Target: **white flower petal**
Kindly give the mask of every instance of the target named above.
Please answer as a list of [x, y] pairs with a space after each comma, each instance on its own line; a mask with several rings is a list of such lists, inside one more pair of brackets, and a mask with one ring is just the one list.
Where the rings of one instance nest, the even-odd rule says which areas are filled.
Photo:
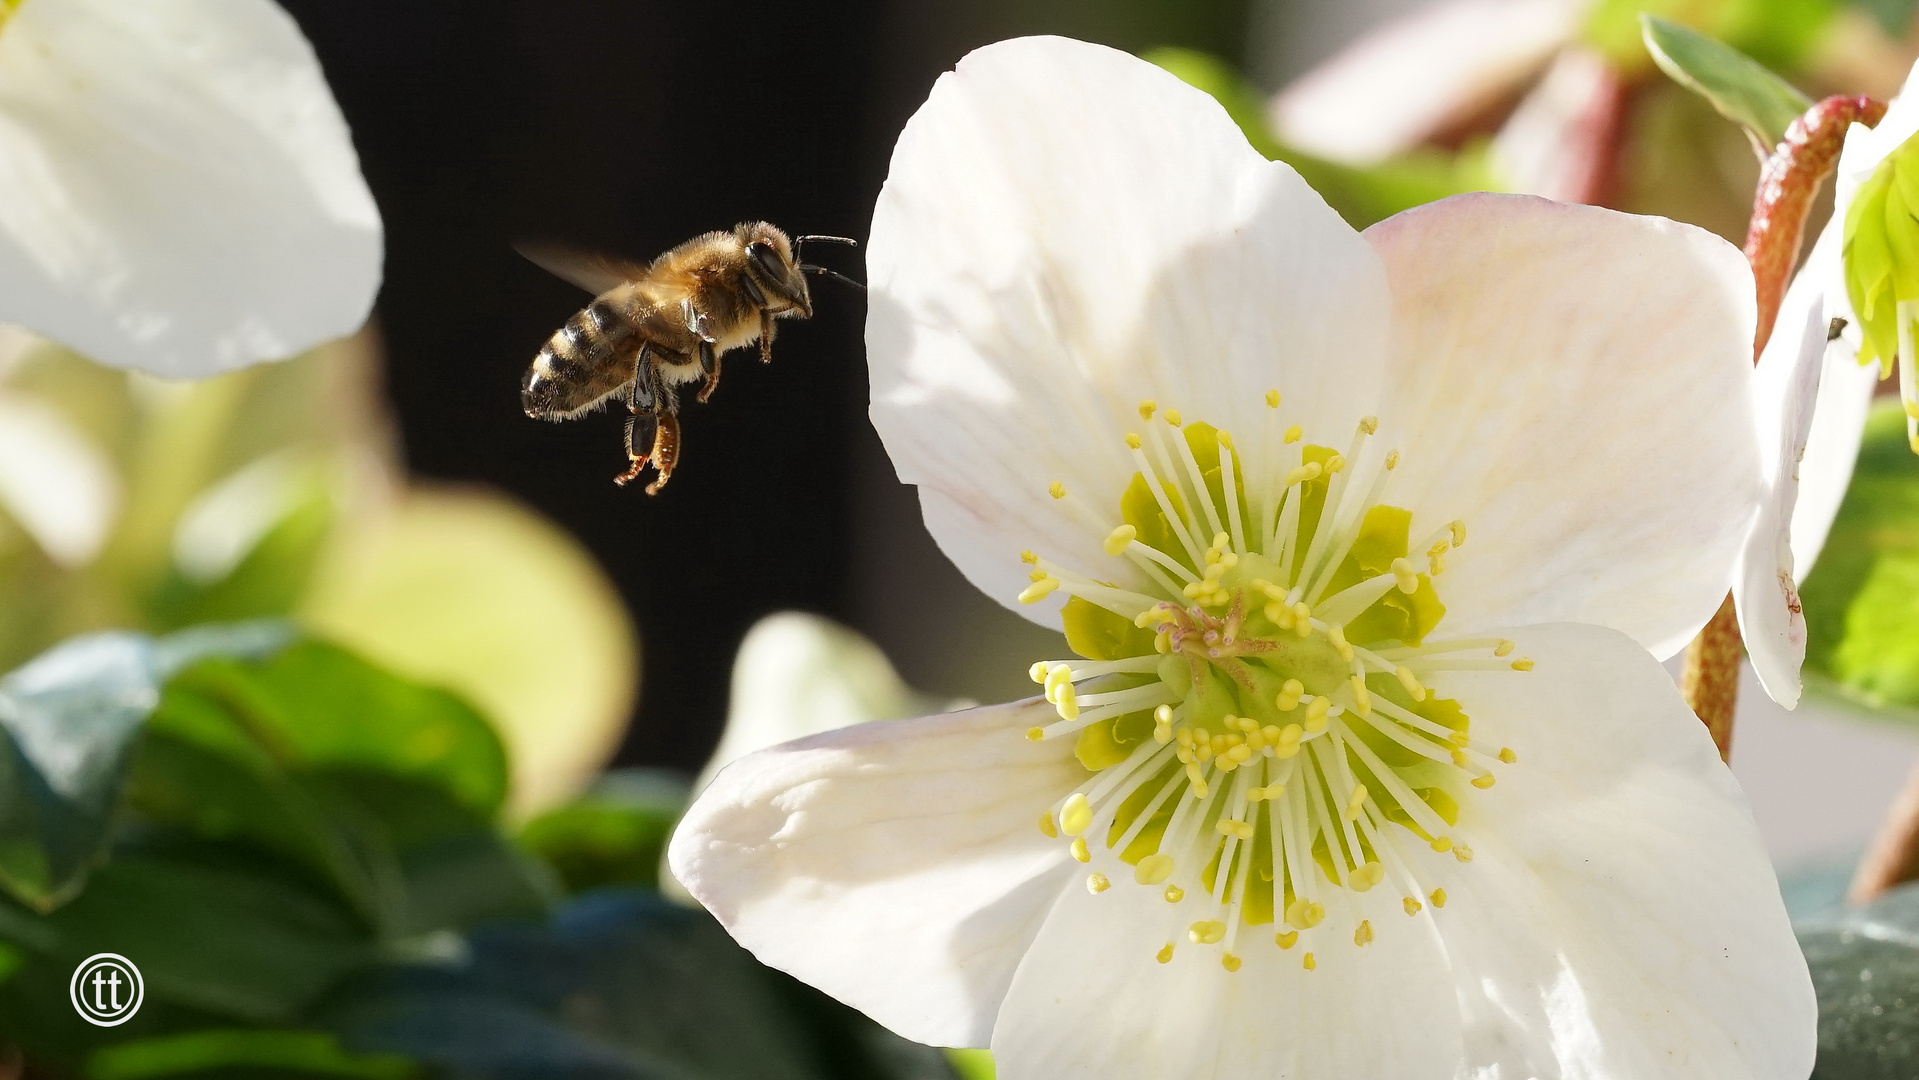
[[1816, 1003], [1756, 826], [1732, 775], [1660, 666], [1624, 636], [1599, 627], [1561, 624], [1504, 631], [1537, 666], [1523, 678], [1500, 672], [1450, 672], [1432, 677], [1435, 691], [1459, 700], [1471, 715], [1473, 740], [1513, 746], [1518, 762], [1500, 769], [1497, 784], [1463, 802], [1460, 830], [1476, 852], [1473, 863], [1452, 868], [1443, 883], [1450, 897], [1439, 921], [1468, 1028], [1467, 1061], [1488, 1076], [1630, 1077], [1641, 1080], [1804, 1080], [1814, 1054]]
[[[941, 79], [901, 136], [875, 214], [868, 256], [871, 298], [867, 335], [875, 423], [903, 482], [921, 485], [930, 529], [974, 583], [1008, 606], [1026, 584], [1017, 555], [1026, 548], [1090, 572], [1133, 466], [1122, 437], [1143, 427], [1136, 406], [1146, 398], [1247, 437], [1266, 423], [1263, 393], [1278, 388], [1302, 415], [1337, 417], [1339, 439], [1376, 402], [1389, 310], [1382, 273], [1369, 248], [1288, 167], [1261, 159], [1216, 101], [1152, 65], [1107, 48], [1052, 37], [1008, 41], [976, 51]], [[1099, 578], [1138, 581], [1125, 563], [1099, 563]], [[1052, 482], [1062, 483], [1077, 507], [1047, 497]], [[1022, 611], [1041, 621], [1053, 620], [1054, 603]]]
[[1403, 460], [1384, 498], [1415, 511], [1415, 534], [1461, 518], [1469, 536], [1437, 583], [1449, 635], [1518, 622], [1580, 620], [1621, 629], [1661, 656], [1677, 651], [1714, 612], [1725, 593], [1760, 490], [1750, 397], [1754, 292], [1748, 264], [1733, 246], [1691, 225], [1520, 196], [1462, 195], [1399, 214], [1365, 233], [1384, 259], [1395, 290], [1395, 369], [1379, 439], [1403, 449]]
[[381, 228], [346, 130], [311, 50], [291, 18], [269, 0], [156, 0], [131, 5], [104, 0], [33, 0], [0, 27], [0, 279], [0, 320], [18, 322], [106, 363], [175, 377], [204, 375], [294, 353], [357, 329], [366, 318], [381, 272]]
[[1575, 30], [1584, 5], [1578, 0], [1450, 0], [1429, 5], [1370, 33], [1281, 92], [1273, 101], [1269, 114], [1278, 135], [1297, 148], [1334, 160], [1364, 167], [1411, 150], [1438, 132], [1467, 120], [1515, 92], [1546, 63]]
[[1827, 289], [1838, 280], [1839, 230], [1829, 226], [1819, 239], [1808, 262], [1784, 296], [1777, 322], [1757, 367], [1755, 383], [1759, 441], [1767, 491], [1745, 548], [1734, 593], [1742, 636], [1755, 671], [1766, 693], [1788, 709], [1797, 705], [1807, 631], [1796, 587], [1814, 563], [1849, 483], [1876, 378], [1877, 367], [1860, 368], [1854, 348], [1829, 343], [1830, 319], [1851, 317], [1842, 300]]
[[760, 961], [789, 972], [859, 1009], [908, 1038], [939, 1045], [983, 1046], [1015, 966], [1070, 873], [1066, 845], [1039, 833], [1038, 817], [1086, 777], [1069, 738], [1030, 743], [1022, 732], [1052, 716], [1050, 706], [1035, 700], [915, 719], [857, 725], [753, 754], [724, 768], [689, 810], [672, 840], [668, 859], [675, 875]]
[[[1804, 452], [1798, 467], [1798, 490], [1791, 517], [1791, 543], [1795, 581], [1803, 581], [1819, 555], [1849, 485], [1879, 375], [1878, 364], [1860, 365], [1857, 360], [1861, 335], [1840, 275], [1840, 229], [1830, 223], [1817, 241], [1807, 263], [1793, 283], [1783, 301], [1778, 328], [1789, 327], [1796, 311], [1829, 327], [1832, 319], [1845, 320], [1840, 339], [1820, 345], [1823, 358], [1817, 399]], [[1778, 346], [1769, 341], [1767, 355]]]
[[[1365, 949], [1352, 945], [1353, 922], [1340, 923], [1338, 905], [1329, 903], [1328, 921], [1289, 951], [1276, 946], [1273, 926], [1244, 927], [1234, 952], [1244, 960], [1239, 972], [1225, 971], [1219, 948], [1191, 945], [1185, 933], [1204, 901], [1168, 905], [1155, 890], [1116, 877], [1112, 888], [1096, 896], [1078, 887], [1063, 893], [1014, 978], [993, 1034], [992, 1048], [1001, 1080], [1065, 1080], [1084, 1076], [1113, 1080], [1209, 1080], [1244, 1077], [1330, 1077], [1342, 1080], [1451, 1080], [1460, 1056], [1460, 1022], [1443, 949], [1424, 918], [1415, 923], [1399, 911], [1400, 899], [1377, 889], [1379, 937]], [[1318, 942], [1317, 970], [1301, 966], [1308, 940]], [[1160, 965], [1155, 955], [1164, 943], [1176, 943], [1171, 961]]]
[[21, 392], [0, 392], [0, 506], [56, 563], [73, 568], [90, 562], [104, 544], [122, 502], [119, 478], [105, 453], [50, 404]]
[[1871, 127], [1855, 122], [1849, 127], [1835, 174], [1835, 211], [1831, 220], [1843, 223], [1853, 195], [1883, 160], [1901, 145], [1919, 133], [1919, 64], [1915, 64], [1899, 94], [1893, 98], [1880, 122]]

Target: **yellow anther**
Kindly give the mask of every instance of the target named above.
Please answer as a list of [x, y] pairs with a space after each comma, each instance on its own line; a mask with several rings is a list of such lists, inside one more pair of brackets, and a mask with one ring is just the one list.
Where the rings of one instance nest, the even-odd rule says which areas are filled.
[[1308, 705], [1304, 731], [1308, 734], [1317, 734], [1325, 729], [1328, 723], [1327, 716], [1330, 705], [1330, 699], [1321, 695]]
[[1275, 935], [1275, 943], [1282, 949], [1290, 949], [1297, 942], [1299, 935], [1297, 931], [1285, 931]]
[[1325, 471], [1329, 474], [1335, 474], [1342, 471], [1346, 463], [1343, 455], [1335, 454], [1325, 462]]
[[1158, 409], [1156, 401], [1149, 399], [1143, 399], [1138, 406], [1138, 412], [1141, 418], [1145, 420], [1150, 420]]
[[1487, 789], [1495, 785], [1496, 779], [1491, 773], [1489, 773], [1473, 778], [1470, 782], [1474, 787], [1482, 789]]
[[1522, 658], [1511, 662], [1511, 668], [1516, 671], [1526, 672], [1534, 669], [1535, 665], [1533, 660], [1526, 658]]
[[1500, 761], [1509, 764], [1515, 763], [1517, 759], [1516, 753], [1510, 748], [1502, 747], [1497, 756]]
[[1232, 747], [1226, 755], [1229, 759], [1242, 765], [1249, 761], [1254, 752], [1253, 748], [1244, 744]]
[[1057, 838], [1059, 834], [1051, 812], [1041, 814], [1038, 820], [1039, 831], [1048, 838]]
[[1389, 471], [1395, 469], [1400, 459], [1400, 452], [1396, 449], [1389, 451], [1385, 459], [1385, 468]]
[[1079, 836], [1091, 825], [1093, 817], [1092, 807], [1084, 793], [1075, 792], [1066, 801], [1060, 812], [1060, 825], [1065, 834], [1071, 836]]
[[1143, 858], [1136, 864], [1134, 874], [1136, 882], [1143, 885], [1154, 885], [1163, 883], [1168, 879], [1175, 868], [1175, 861], [1171, 856], [1163, 853], [1156, 853]]
[[1257, 786], [1247, 790], [1245, 796], [1249, 803], [1256, 803], [1268, 799], [1267, 788]]
[[1268, 620], [1273, 622], [1281, 630], [1292, 629], [1294, 620], [1291, 609], [1283, 604], [1275, 602], [1266, 605], [1263, 612]]
[[[1296, 744], [1301, 741], [1305, 731], [1299, 723], [1294, 723], [1286, 726], [1280, 733], [1278, 742]], [[1309, 719], [1313, 709], [1309, 706]], [[1316, 703], [1325, 699], [1316, 699]], [[1324, 710], [1320, 710], [1323, 716]]]
[[1370, 693], [1362, 676], [1353, 674], [1348, 680], [1354, 699], [1354, 708], [1361, 717], [1369, 716], [1372, 710]]
[[1137, 537], [1137, 529], [1132, 524], [1122, 524], [1114, 529], [1105, 540], [1103, 546], [1106, 553], [1111, 556], [1121, 555]]
[[1242, 966], [1241, 958], [1229, 953], [1222, 955], [1222, 965], [1227, 972], [1237, 972]]
[[1222, 429], [1216, 432], [1216, 438], [1219, 445], [1224, 447], [1229, 450], [1235, 449], [1233, 438], [1230, 431]]
[[1191, 794], [1197, 799], [1203, 800], [1208, 796], [1210, 789], [1208, 784], [1202, 779], [1194, 782], [1191, 786]]
[[1065, 663], [1055, 663], [1047, 669], [1042, 682], [1047, 700], [1056, 703], [1060, 688], [1073, 684], [1071, 667]]
[[1448, 541], [1443, 539], [1437, 541], [1428, 549], [1426, 553], [1429, 558], [1439, 558], [1449, 551], [1451, 546]]
[[1265, 392], [1264, 398], [1266, 405], [1270, 408], [1277, 408], [1281, 401], [1281, 397], [1280, 392], [1275, 389], [1270, 389]]
[[1447, 900], [1447, 894], [1443, 888], [1435, 888], [1428, 897], [1435, 908], [1443, 908]]
[[[1229, 829], [1221, 830], [1227, 834], [1242, 840], [1250, 840], [1254, 837], [1256, 828], [1252, 822], [1244, 821], [1231, 821]], [[1225, 825], [1230, 823], [1223, 821], [1219, 824]]]
[[1048, 572], [1040, 568], [1036, 568], [1028, 572], [1028, 581], [1035, 582], [1043, 581], [1050, 576]]
[[1224, 923], [1216, 920], [1202, 920], [1193, 923], [1189, 928], [1189, 939], [1195, 944], [1214, 944], [1224, 939], [1226, 927]]
[[1161, 724], [1155, 726], [1154, 733], [1154, 739], [1159, 745], [1164, 745], [1170, 742], [1173, 736], [1171, 727], [1169, 725]]
[[1445, 569], [1444, 552], [1436, 554], [1428, 554], [1428, 573], [1432, 576], [1436, 577], [1443, 573]]
[[1368, 792], [1365, 784], [1356, 784], [1344, 812], [1345, 819], [1352, 822], [1357, 820], [1368, 796]]
[[1174, 955], [1174, 947], [1171, 943], [1163, 946], [1156, 955], [1157, 961], [1161, 964], [1168, 964]]
[[1354, 655], [1354, 649], [1345, 636], [1343, 631], [1343, 627], [1338, 625], [1329, 625], [1327, 631], [1329, 641], [1341, 657], [1342, 661], [1350, 663]]
[[1281, 741], [1284, 736], [1284, 730], [1278, 726], [1269, 724], [1261, 728], [1262, 740], [1267, 744], [1275, 744]]
[[1451, 759], [1454, 765], [1463, 769], [1468, 768], [1470, 764], [1470, 759], [1462, 749], [1456, 749], [1451, 752]]
[[1376, 938], [1370, 920], [1362, 920], [1355, 931], [1354, 942], [1355, 946], [1363, 947], [1371, 943]]
[[1174, 409], [1166, 409], [1163, 414], [1163, 419], [1172, 427], [1177, 428], [1181, 427], [1183, 420], [1179, 411]]
[[1417, 592], [1419, 584], [1417, 568], [1408, 560], [1402, 557], [1394, 559], [1391, 565], [1391, 570], [1396, 580], [1396, 587], [1403, 593], [1409, 595]]
[[1423, 904], [1418, 900], [1412, 897], [1405, 897], [1402, 901], [1402, 906], [1405, 912], [1409, 916], [1413, 916], [1423, 909]]
[[1394, 668], [1395, 676], [1415, 702], [1426, 700], [1427, 691], [1408, 667], [1401, 665]]
[[1281, 691], [1275, 699], [1276, 708], [1283, 712], [1289, 712], [1297, 708], [1299, 702], [1305, 691], [1302, 683], [1296, 679], [1288, 679], [1283, 685]]
[[1357, 892], [1364, 892], [1379, 884], [1383, 880], [1385, 869], [1382, 864], [1376, 861], [1371, 861], [1353, 870], [1348, 877], [1348, 885]]
[[1320, 902], [1297, 899], [1286, 908], [1285, 917], [1287, 924], [1301, 930], [1312, 928], [1322, 922], [1325, 912], [1324, 907]]
[[1320, 462], [1309, 462], [1288, 471], [1283, 479], [1283, 486], [1290, 487], [1306, 481], [1310, 481], [1320, 476], [1323, 470]]
[[1045, 684], [1050, 668], [1045, 661], [1036, 661], [1029, 669], [1029, 676], [1034, 683]]
[[1154, 641], [1155, 651], [1162, 655], [1168, 655], [1171, 651], [1170, 631], [1162, 630], [1156, 633]]
[[1165, 900], [1169, 903], [1178, 903], [1183, 899], [1184, 893], [1183, 889], [1176, 885], [1168, 885], [1163, 893]]
[[1042, 727], [1035, 726], [1028, 728], [1025, 734], [1028, 741], [1037, 742], [1044, 741], [1045, 733]]
[[1021, 551], [1020, 557], [1022, 562], [1030, 565], [1037, 563], [1038, 557], [1036, 553], [1029, 549]]
[[1471, 738], [1468, 732], [1464, 731], [1452, 731], [1447, 736], [1447, 740], [1454, 745], [1463, 748], [1471, 745]]
[[1170, 724], [1172, 719], [1172, 709], [1170, 705], [1163, 704], [1154, 709], [1153, 715], [1156, 724]]
[[1124, 437], [1127, 446], [1131, 449], [1137, 450], [1141, 448], [1142, 444], [1141, 437], [1136, 433], [1126, 433]]
[[1317, 965], [1315, 955], [1311, 951], [1304, 954], [1302, 964], [1303, 968], [1308, 971], [1315, 970]]
[[1075, 689], [1071, 683], [1065, 683], [1060, 686], [1057, 692], [1055, 701], [1056, 711], [1062, 720], [1069, 721], [1077, 719], [1080, 713]]
[[1110, 888], [1111, 882], [1103, 873], [1094, 872], [1087, 878], [1087, 888], [1090, 893], [1096, 895], [1105, 891]]
[[1455, 846], [1453, 850], [1453, 854], [1457, 861], [1463, 863], [1470, 863], [1473, 859], [1473, 852], [1471, 848], [1465, 845], [1461, 844]]
[[1456, 520], [1449, 523], [1449, 529], [1451, 537], [1451, 545], [1456, 548], [1464, 545], [1466, 537], [1466, 526], [1463, 520]]
[[1055, 481], [1049, 484], [1048, 491], [1050, 496], [1056, 500], [1063, 499], [1067, 494], [1065, 486], [1061, 482]]
[[1430, 846], [1433, 851], [1443, 853], [1451, 850], [1453, 843], [1452, 839], [1448, 836], [1441, 836], [1430, 842]]
[[1074, 838], [1070, 851], [1073, 858], [1082, 863], [1090, 863], [1090, 852], [1084, 837], [1080, 836]]
[[1495, 647], [1493, 651], [1494, 655], [1498, 657], [1503, 657], [1512, 653], [1516, 647], [1516, 643], [1510, 640], [1502, 640]]
[[1288, 444], [1297, 443], [1303, 438], [1303, 429], [1298, 425], [1292, 425], [1285, 430], [1283, 437], [1283, 441]]
[[1256, 720], [1248, 717], [1236, 717], [1235, 724], [1240, 730], [1249, 734], [1259, 730], [1260, 726]]
[[1049, 575], [1039, 580], [1034, 582], [1021, 592], [1018, 596], [1019, 603], [1030, 604], [1042, 599], [1059, 587], [1060, 583], [1058, 579]]

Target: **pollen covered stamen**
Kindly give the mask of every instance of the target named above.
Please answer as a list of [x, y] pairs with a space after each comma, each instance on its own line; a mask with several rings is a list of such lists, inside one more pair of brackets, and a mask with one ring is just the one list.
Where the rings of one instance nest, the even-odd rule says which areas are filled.
[[1446, 696], [1450, 671], [1528, 672], [1533, 664], [1504, 639], [1425, 640], [1445, 612], [1433, 581], [1465, 538], [1464, 522], [1425, 523], [1416, 535], [1411, 513], [1383, 501], [1399, 453], [1367, 454], [1379, 420], [1362, 417], [1343, 454], [1308, 441], [1302, 425], [1284, 423], [1275, 391], [1265, 396], [1268, 424], [1256, 455], [1244, 458], [1231, 435], [1147, 400], [1138, 407], [1145, 434], [1125, 437], [1137, 473], [1118, 501], [1120, 523], [1054, 485], [1063, 512], [1100, 530], [1100, 552], [1066, 552], [1076, 566], [1112, 565], [1113, 571], [1078, 572], [1029, 552], [1026, 603], [1064, 593], [1067, 640], [1083, 658], [1035, 663], [1030, 673], [1060, 718], [1027, 734], [1042, 741], [1070, 736], [1089, 781], [1043, 814], [1039, 828], [1089, 867], [1088, 891], [1150, 886], [1179, 911], [1178, 932], [1151, 943], [1159, 963], [1174, 963], [1191, 944], [1232, 973], [1254, 957], [1239, 944], [1241, 928], [1275, 924], [1277, 949], [1308, 943], [1301, 965], [1310, 971], [1329, 943], [1372, 944], [1390, 911], [1429, 918], [1445, 895], [1430, 879], [1470, 862], [1473, 849], [1458, 835], [1459, 804], [1491, 787], [1518, 755], [1475, 745], [1465, 704]]

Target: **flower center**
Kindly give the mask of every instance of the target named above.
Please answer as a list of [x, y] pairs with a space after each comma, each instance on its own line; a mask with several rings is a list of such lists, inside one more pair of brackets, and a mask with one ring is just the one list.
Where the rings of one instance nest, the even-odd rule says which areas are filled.
[[1096, 865], [1087, 888], [1101, 894], [1123, 873], [1175, 906], [1158, 960], [1171, 963], [1179, 940], [1219, 949], [1226, 970], [1239, 970], [1238, 938], [1246, 927], [1277, 924], [1273, 943], [1316, 968], [1315, 938], [1334, 932], [1362, 947], [1375, 939], [1373, 889], [1390, 879], [1401, 899], [1390, 907], [1415, 917], [1446, 902], [1444, 888], [1428, 888], [1432, 859], [1472, 860], [1457, 828], [1461, 799], [1494, 783], [1494, 767], [1516, 761], [1513, 751], [1476, 746], [1465, 709], [1428, 686], [1433, 674], [1450, 670], [1531, 670], [1504, 639], [1428, 641], [1445, 611], [1434, 582], [1466, 535], [1465, 523], [1452, 520], [1416, 533], [1412, 514], [1385, 501], [1400, 455], [1366, 453], [1378, 422], [1363, 417], [1345, 453], [1305, 442], [1300, 426], [1280, 427], [1280, 394], [1269, 391], [1267, 428], [1249, 467], [1230, 434], [1143, 401], [1144, 433], [1126, 436], [1138, 470], [1120, 498], [1117, 527], [1054, 483], [1052, 497], [1106, 532], [1105, 555], [1127, 560], [1155, 584], [1147, 593], [1078, 575], [1029, 551], [1022, 556], [1033, 568], [1025, 603], [1063, 590], [1065, 629], [1078, 659], [1035, 663], [1032, 672], [1060, 720], [1027, 732], [1036, 741], [1072, 735], [1089, 779], [1041, 815], [1043, 833], [1069, 837], [1074, 859]]

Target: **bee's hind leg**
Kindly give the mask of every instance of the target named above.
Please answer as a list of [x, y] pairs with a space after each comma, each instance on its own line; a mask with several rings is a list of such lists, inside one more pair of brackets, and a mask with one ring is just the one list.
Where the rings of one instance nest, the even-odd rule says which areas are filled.
[[677, 417], [670, 412], [660, 414], [657, 418], [656, 432], [650, 458], [656, 471], [656, 478], [646, 489], [647, 495], [656, 495], [669, 481], [677, 464], [681, 443], [681, 434]]
[[662, 389], [658, 381], [658, 373], [651, 361], [650, 346], [642, 346], [637, 357], [634, 380], [629, 384], [626, 404], [629, 412], [624, 431], [625, 449], [630, 462], [627, 471], [614, 479], [615, 484], [623, 486], [637, 478], [649, 463], [655, 463], [655, 450], [658, 444], [661, 418], [665, 412]]

